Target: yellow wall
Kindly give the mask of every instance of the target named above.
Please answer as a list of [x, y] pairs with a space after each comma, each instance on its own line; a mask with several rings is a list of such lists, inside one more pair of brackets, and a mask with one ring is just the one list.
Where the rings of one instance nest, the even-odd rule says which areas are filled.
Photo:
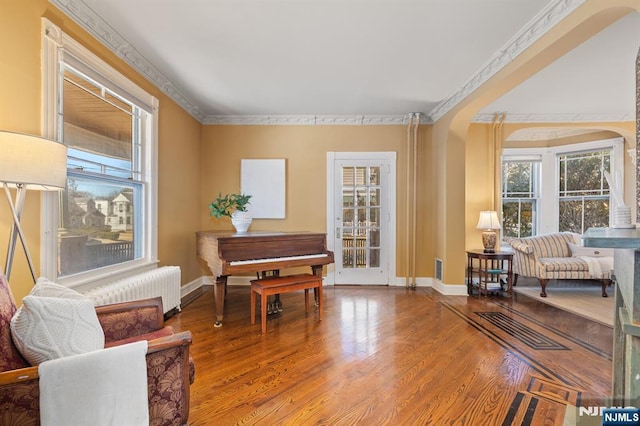
[[[151, 94], [158, 98], [160, 103], [159, 138], [159, 161], [158, 247], [160, 265], [181, 265], [183, 284], [201, 276], [200, 266], [195, 257], [195, 233], [198, 229], [199, 220], [200, 186], [200, 123], [164, 95], [154, 86], [143, 78], [59, 11], [46, 0], [17, 1], [13, 0], [0, 0], [0, 50], [3, 54], [3, 64], [0, 69], [0, 129], [33, 134], [41, 134], [41, 73], [40, 60], [41, 38], [41, 17], [46, 17], [72, 37]], [[40, 269], [40, 201], [38, 192], [30, 192], [27, 197], [22, 222], [36, 270]], [[21, 246], [18, 245], [10, 282], [15, 298], [20, 301], [33, 285]], [[0, 259], [4, 262], [11, 222], [6, 201], [3, 195], [0, 200]]]
[[[203, 174], [202, 197], [200, 203], [202, 229], [233, 229], [228, 218], [218, 219], [210, 217], [207, 205], [220, 193], [240, 192], [240, 159], [286, 159], [286, 219], [255, 219], [250, 230], [307, 231], [326, 232], [326, 186], [326, 152], [392, 151], [397, 153], [397, 273], [401, 276], [405, 273], [404, 266], [406, 257], [405, 244], [405, 203], [406, 182], [405, 165], [407, 160], [406, 135], [407, 131], [405, 126], [233, 126], [204, 126], [202, 166]], [[431, 276], [433, 267], [432, 236], [432, 223], [430, 211], [432, 198], [430, 126], [422, 126], [419, 135], [420, 180], [418, 205], [419, 241], [417, 249], [420, 261], [416, 266], [418, 276]], [[210, 274], [203, 265], [203, 274]]]

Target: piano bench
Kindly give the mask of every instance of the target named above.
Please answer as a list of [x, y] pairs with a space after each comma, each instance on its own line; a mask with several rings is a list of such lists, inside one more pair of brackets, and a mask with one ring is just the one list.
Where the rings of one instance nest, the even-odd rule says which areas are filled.
[[251, 325], [255, 324], [256, 297], [261, 294], [261, 316], [262, 334], [266, 334], [267, 302], [267, 297], [271, 295], [280, 294], [300, 290], [304, 290], [305, 294], [305, 312], [309, 312], [309, 289], [318, 289], [318, 315], [320, 320], [322, 320], [322, 277], [317, 276], [310, 274], [299, 274], [295, 275], [271, 277], [266, 277], [261, 279], [251, 280]]

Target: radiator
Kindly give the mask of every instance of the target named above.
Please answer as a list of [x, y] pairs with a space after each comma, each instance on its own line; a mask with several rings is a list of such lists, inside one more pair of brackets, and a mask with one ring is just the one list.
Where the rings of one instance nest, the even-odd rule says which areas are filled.
[[83, 293], [93, 300], [95, 305], [99, 306], [114, 303], [131, 301], [162, 296], [163, 309], [165, 314], [175, 308], [180, 309], [180, 299], [181, 271], [178, 266], [165, 266], [159, 268], [96, 287]]

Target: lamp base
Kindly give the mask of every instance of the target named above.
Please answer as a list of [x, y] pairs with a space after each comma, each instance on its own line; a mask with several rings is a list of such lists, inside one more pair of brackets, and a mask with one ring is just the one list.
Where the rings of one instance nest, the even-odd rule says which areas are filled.
[[491, 230], [487, 230], [482, 233], [482, 239], [485, 253], [495, 253], [495, 248], [497, 241], [497, 235], [495, 231]]

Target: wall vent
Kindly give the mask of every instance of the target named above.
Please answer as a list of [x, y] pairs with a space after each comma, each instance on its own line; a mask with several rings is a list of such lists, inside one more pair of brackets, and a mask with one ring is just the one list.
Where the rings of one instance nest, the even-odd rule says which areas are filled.
[[443, 277], [443, 263], [442, 259], [436, 258], [435, 259], [435, 265], [434, 269], [435, 273], [435, 278], [441, 281], [442, 281]]

